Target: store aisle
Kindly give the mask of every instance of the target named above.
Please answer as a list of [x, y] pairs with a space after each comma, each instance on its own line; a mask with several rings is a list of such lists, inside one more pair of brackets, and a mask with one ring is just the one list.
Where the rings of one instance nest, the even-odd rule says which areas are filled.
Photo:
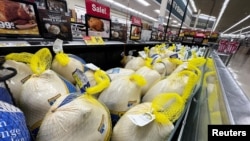
[[229, 63], [228, 66], [229, 71], [231, 72], [234, 78], [235, 78], [239, 85], [248, 97], [250, 99], [250, 64], [250, 47], [246, 47], [242, 46], [243, 47], [240, 47], [236, 54], [234, 54]]

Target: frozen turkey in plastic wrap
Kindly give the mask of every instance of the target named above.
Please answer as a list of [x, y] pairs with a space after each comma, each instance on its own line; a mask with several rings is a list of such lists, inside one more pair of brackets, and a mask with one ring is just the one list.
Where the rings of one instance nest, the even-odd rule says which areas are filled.
[[162, 93], [178, 93], [181, 97], [182, 95], [183, 99], [187, 100], [187, 99], [192, 92], [193, 89], [197, 81], [197, 77], [196, 74], [190, 71], [183, 71], [181, 72], [172, 74], [165, 79], [162, 80], [158, 82], [152, 87], [150, 88], [144, 96], [142, 100], [144, 102], [150, 102], [158, 95]]
[[84, 71], [84, 64], [86, 64], [84, 60], [77, 56], [72, 54], [57, 53], [54, 59], [53, 60], [51, 68], [53, 70], [65, 78], [72, 83], [75, 84], [76, 82], [72, 75], [73, 72], [77, 69]]
[[170, 58], [164, 58], [163, 60], [162, 58], [162, 63], [164, 63], [166, 67], [166, 76], [170, 75], [176, 68], [177, 67], [177, 63], [176, 65], [175, 63], [170, 61]]
[[142, 96], [155, 84], [159, 81], [161, 80], [161, 75], [155, 70], [148, 68], [150, 67], [145, 66], [141, 68], [136, 71], [135, 74], [138, 74], [144, 77], [147, 83], [142, 87]]
[[145, 60], [141, 57], [135, 57], [129, 61], [125, 66], [124, 68], [129, 69], [131, 69], [135, 71], [144, 66], [145, 64]]
[[50, 107], [57, 98], [63, 95], [68, 95], [69, 93], [67, 86], [61, 78], [52, 70], [47, 70], [42, 73], [38, 75], [34, 74], [23, 84], [20, 97], [20, 107], [21, 109], [24, 113], [26, 117], [28, 126], [32, 127], [31, 128], [42, 120], [49, 109]]
[[128, 76], [134, 73], [135, 73], [135, 71], [131, 69], [127, 69], [118, 67], [114, 68], [112, 68], [106, 71], [106, 72], [109, 76], [111, 80], [113, 80], [120, 77], [124, 76]]
[[109, 141], [110, 139], [112, 129], [110, 115], [108, 109], [98, 101], [94, 98], [89, 95], [82, 95], [78, 96], [74, 94], [70, 94], [72, 95], [64, 96], [60, 97], [51, 107], [48, 111], [41, 125], [37, 136], [36, 141], [84, 141], [82, 140], [89, 141]]
[[12, 105], [2, 101], [0, 101], [0, 140], [3, 141], [32, 141], [31, 136], [27, 127], [24, 114], [23, 113], [20, 109]]
[[110, 86], [101, 93], [98, 99], [100, 101], [106, 105], [110, 111], [112, 116], [112, 120], [114, 124], [124, 112], [125, 113], [128, 109], [129, 109], [140, 103], [141, 99], [141, 87], [146, 84], [146, 82], [145, 78], [140, 75], [136, 74], [132, 74], [131, 76], [124, 76], [111, 81]]
[[161, 76], [163, 79], [166, 75], [167, 70], [165, 64], [161, 62], [155, 62], [154, 64], [153, 62], [152, 68], [158, 72]]
[[151, 102], [147, 102], [139, 104], [129, 110], [122, 116], [113, 129], [112, 138], [111, 136], [111, 141], [141, 141], [139, 140], [146, 141], [167, 141], [167, 140], [174, 129], [173, 123], [178, 120], [184, 109], [185, 104], [182, 98], [178, 94], [172, 93], [165, 93], [158, 96]]
[[22, 87], [23, 83], [22, 80], [24, 80], [24, 79], [32, 74], [32, 72], [28, 64], [20, 62], [19, 62], [12, 60], [6, 60], [3, 65], [5, 67], [11, 67], [15, 69], [16, 69], [17, 73], [15, 76], [7, 80], [6, 83], [7, 84], [10, 91], [14, 99], [15, 103], [18, 107], [19, 104], [19, 101]]

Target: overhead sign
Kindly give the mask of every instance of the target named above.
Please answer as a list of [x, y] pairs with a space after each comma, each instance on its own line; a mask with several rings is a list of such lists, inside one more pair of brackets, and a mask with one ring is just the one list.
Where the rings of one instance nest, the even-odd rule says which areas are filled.
[[86, 10], [87, 14], [95, 16], [104, 18], [109, 19], [110, 19], [110, 8], [107, 6], [96, 2], [91, 0], [85, 0], [86, 8]]
[[[172, 14], [178, 18], [178, 19], [182, 20], [183, 16], [184, 16], [185, 6], [184, 2], [181, 0], [173, 0], [172, 10]], [[168, 3], [166, 8], [169, 12], [170, 11], [172, 0], [168, 0]], [[156, 0], [160, 5], [161, 3], [161, 1], [163, 0]]]
[[133, 16], [131, 16], [131, 21], [133, 25], [143, 26], [142, 25], [142, 23], [140, 18]]
[[[205, 29], [212, 29], [213, 26], [215, 22], [214, 20], [205, 19], [199, 18], [196, 25], [196, 28]], [[190, 27], [194, 27], [195, 22], [196, 18], [197, 17], [192, 17], [191, 20]]]

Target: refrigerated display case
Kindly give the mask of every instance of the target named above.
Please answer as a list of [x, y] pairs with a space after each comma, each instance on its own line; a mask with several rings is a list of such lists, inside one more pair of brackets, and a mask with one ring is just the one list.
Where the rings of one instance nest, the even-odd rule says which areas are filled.
[[[177, 140], [182, 141], [206, 141], [208, 134], [208, 125], [215, 124], [250, 124], [250, 104], [249, 100], [234, 79], [219, 56], [219, 54], [212, 48], [207, 47], [207, 53], [206, 51], [207, 63], [202, 69], [203, 74], [202, 79], [201, 86], [196, 88], [186, 106], [181, 118], [174, 124], [176, 125], [175, 129], [171, 135], [169, 141], [173, 141]], [[64, 43], [64, 52], [77, 55], [83, 58], [87, 62], [91, 62], [95, 64], [99, 67], [105, 70], [110, 68], [119, 66], [122, 58], [121, 53], [129, 54], [127, 53], [132, 50], [135, 54], [142, 50], [147, 46], [152, 47], [161, 42], [131, 44], [127, 44], [122, 42], [114, 41], [105, 42], [105, 45], [87, 45], [82, 41], [68, 41]], [[52, 50], [53, 41], [48, 40], [46, 44], [33, 45], [39, 41], [33, 41], [30, 39], [27, 46], [16, 46], [0, 47], [0, 57], [14, 52], [29, 52], [33, 53], [41, 48], [46, 47]], [[9, 41], [1, 41], [4, 42], [11, 42]]]
[[250, 124], [250, 102], [249, 100], [229, 71], [215, 50], [212, 50], [207, 62], [205, 68], [202, 86], [199, 92], [196, 93], [193, 98], [189, 108], [182, 122], [180, 131], [177, 136], [178, 141], [208, 141], [208, 125], [235, 125]]

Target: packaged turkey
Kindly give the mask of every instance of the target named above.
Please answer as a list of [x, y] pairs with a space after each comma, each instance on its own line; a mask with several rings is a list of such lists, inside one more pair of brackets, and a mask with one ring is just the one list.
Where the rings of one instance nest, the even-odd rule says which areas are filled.
[[110, 115], [108, 109], [102, 104], [94, 98], [87, 94], [82, 95], [78, 96], [74, 94], [70, 94], [72, 95], [64, 96], [60, 97], [51, 107], [48, 111], [41, 125], [37, 136], [36, 141], [83, 141], [81, 140], [90, 141], [109, 141], [110, 139], [112, 129]]
[[[23, 53], [13, 53], [6, 55], [6, 59], [3, 65], [3, 67], [9, 67], [14, 68], [17, 72], [17, 74], [13, 77], [7, 80], [6, 83], [13, 97], [14, 101], [17, 106], [19, 105], [20, 94], [24, 80], [29, 77], [32, 73], [32, 71], [29, 65], [30, 60], [32, 55], [31, 54]], [[24, 60], [21, 60], [22, 59]]]
[[150, 102], [158, 95], [162, 93], [178, 93], [181, 97], [182, 95], [183, 99], [187, 100], [191, 94], [197, 81], [197, 75], [193, 72], [184, 70], [178, 73], [174, 73], [169, 76], [166, 78], [158, 82], [153, 86], [149, 89], [142, 99], [143, 102]]
[[111, 141], [129, 141], [127, 140], [136, 141], [142, 140], [145, 141], [167, 141], [174, 128], [174, 121], [178, 120], [184, 109], [185, 104], [182, 98], [178, 94], [172, 93], [165, 93], [160, 95], [159, 95], [151, 102], [147, 102], [137, 105], [129, 110], [122, 116], [113, 129]]
[[134, 73], [137, 74], [138, 74], [144, 77], [147, 83], [143, 86], [142, 87], [142, 96], [155, 84], [159, 81], [161, 80], [161, 75], [155, 70], [150, 68], [150, 67], [145, 66], [141, 68]]
[[0, 100], [0, 135], [1, 141], [12, 141], [16, 140], [21, 141], [32, 141], [32, 139], [29, 131], [26, 124], [26, 120], [24, 115], [22, 111], [18, 108], [11, 104], [4, 102]]
[[117, 119], [111, 120], [115, 122], [116, 120], [129, 109], [140, 103], [141, 99], [141, 94], [142, 88], [146, 83], [146, 82], [145, 78], [140, 75], [136, 74], [132, 74], [131, 76], [127, 76], [121, 77], [116, 79], [111, 82], [109, 87], [104, 90], [100, 95], [98, 99], [99, 101], [103, 103], [107, 106], [111, 113]]
[[107, 70], [106, 72], [109, 76], [111, 80], [111, 81], [120, 77], [125, 76], [129, 76], [133, 74], [134, 72], [135, 74], [135, 71], [131, 69], [128, 69], [117, 67], [116, 68], [112, 68]]

